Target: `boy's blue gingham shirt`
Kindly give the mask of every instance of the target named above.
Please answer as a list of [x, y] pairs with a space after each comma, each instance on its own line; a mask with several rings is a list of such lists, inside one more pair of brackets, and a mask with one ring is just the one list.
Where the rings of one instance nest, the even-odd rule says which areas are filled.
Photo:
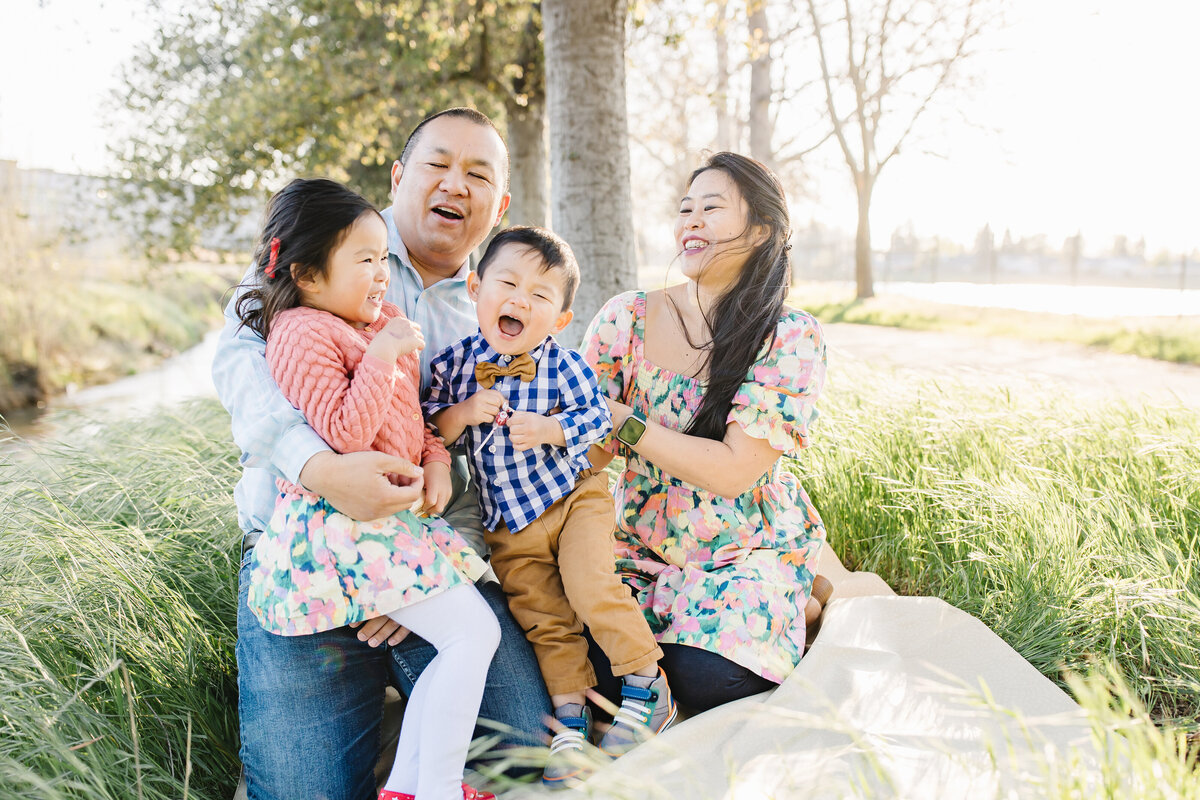
[[[478, 486], [485, 527], [494, 531], [502, 520], [513, 534], [523, 529], [557, 501], [572, 491], [579, 472], [591, 466], [588, 456], [589, 446], [603, 439], [612, 429], [611, 413], [599, 391], [595, 375], [579, 353], [560, 346], [551, 336], [529, 353], [538, 366], [534, 379], [526, 383], [516, 376], [498, 377], [493, 388], [501, 392], [513, 409], [547, 415], [553, 408], [561, 409], [552, 415], [562, 426], [566, 447], [543, 445], [520, 452], [512, 446], [507, 427], [489, 423], [466, 427], [464, 434], [473, 478]], [[475, 364], [484, 362], [505, 363], [512, 357], [499, 355], [478, 332], [444, 349], [430, 362], [431, 388], [423, 409], [428, 417], [481, 391], [475, 376]]]

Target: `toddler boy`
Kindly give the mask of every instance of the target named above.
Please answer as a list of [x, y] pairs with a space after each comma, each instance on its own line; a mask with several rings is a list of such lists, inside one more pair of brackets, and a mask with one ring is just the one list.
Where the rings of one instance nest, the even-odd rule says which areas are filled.
[[533, 646], [561, 728], [554, 738], [542, 781], [549, 786], [564, 786], [581, 776], [569, 752], [582, 749], [592, 723], [585, 690], [597, 683], [583, 632], [584, 624], [611, 662], [614, 674], [623, 677], [622, 705], [599, 746], [607, 755], [622, 755], [648, 735], [660, 732], [675, 720], [676, 706], [658, 662], [663, 656], [633, 596], [615, 572], [613, 548], [614, 506], [605, 474], [592, 467], [587, 455], [590, 445], [603, 439], [612, 428], [611, 416], [592, 371], [578, 352], [559, 346], [552, 336], [568, 326], [580, 272], [570, 247], [552, 232], [532, 227], [510, 227], [495, 236], [468, 282], [468, 291], [475, 302], [480, 330], [444, 350], [431, 361], [431, 390], [424, 410], [448, 444], [466, 436], [493, 567], [509, 600], [510, 609]]

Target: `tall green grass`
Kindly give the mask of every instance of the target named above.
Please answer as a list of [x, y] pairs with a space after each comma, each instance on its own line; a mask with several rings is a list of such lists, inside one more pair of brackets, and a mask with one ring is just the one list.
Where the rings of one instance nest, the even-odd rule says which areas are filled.
[[0, 445], [6, 463], [0, 466], [0, 741], [0, 798], [229, 797], [236, 779], [236, 693], [233, 661], [237, 535], [230, 494], [238, 471], [225, 413], [211, 402], [144, 420], [73, 430], [60, 445], [38, 447], [33, 454], [12, 444]]
[[[1196, 755], [1181, 736], [1196, 732], [1200, 707], [1200, 452], [1200, 415], [1195, 410], [1071, 404], [1067, 399], [993, 396], [973, 388], [860, 371], [837, 373], [823, 403], [815, 444], [795, 466], [827, 523], [831, 542], [849, 566], [877, 571], [901, 593], [936, 595], [980, 618], [1039, 669], [1084, 702], [1094, 720], [1112, 787], [1163, 780], [1192, 787], [1174, 796], [1196, 797]], [[210, 400], [145, 419], [81, 428], [52, 445], [0, 449], [0, 798], [227, 798], [236, 782], [235, 599], [237, 536], [231, 490], [239, 473], [226, 414]], [[1078, 797], [1088, 785], [1061, 764], [1030, 796]]]
[[824, 406], [818, 442], [801, 465], [805, 483], [825, 521], [833, 547], [851, 567], [874, 570], [902, 594], [934, 594], [980, 618], [1043, 673], [1065, 685], [1067, 677], [1110, 661], [1154, 717], [1196, 730], [1200, 708], [1200, 416], [1194, 409], [1110, 405], [1076, 406], [1067, 398], [1018, 399], [945, 384], [920, 383], [864, 372], [840, 375]]

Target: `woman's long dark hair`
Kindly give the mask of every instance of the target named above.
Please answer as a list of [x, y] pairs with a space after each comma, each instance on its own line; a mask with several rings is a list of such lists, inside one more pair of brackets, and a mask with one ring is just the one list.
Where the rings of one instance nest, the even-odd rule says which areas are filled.
[[[733, 399], [765, 345], [772, 343], [791, 282], [791, 268], [789, 256], [790, 218], [782, 185], [772, 171], [756, 160], [730, 152], [721, 152], [713, 155], [689, 177], [688, 186], [704, 171], [720, 170], [732, 179], [748, 206], [746, 236], [759, 225], [768, 232], [762, 243], [749, 248], [749, 256], [737, 279], [719, 296], [705, 319], [712, 338], [707, 346], [707, 378], [702, 402], [686, 433], [720, 441], [725, 437], [728, 415]], [[673, 308], [681, 326], [693, 346], [679, 310]]]
[[[344, 238], [352, 225], [366, 213], [379, 213], [366, 199], [339, 183], [325, 179], [295, 179], [271, 198], [267, 208], [263, 230], [254, 252], [255, 274], [253, 280], [243, 285], [246, 289], [238, 299], [235, 308], [240, 321], [266, 339], [272, 323], [278, 312], [301, 305], [301, 293], [296, 281], [325, 274], [328, 258]], [[276, 254], [274, 276], [269, 278], [266, 273], [271, 260], [272, 241], [279, 240]]]

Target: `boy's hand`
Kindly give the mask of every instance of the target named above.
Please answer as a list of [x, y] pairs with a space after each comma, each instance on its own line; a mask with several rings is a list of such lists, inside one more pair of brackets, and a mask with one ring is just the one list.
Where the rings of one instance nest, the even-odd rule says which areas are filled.
[[507, 424], [509, 429], [509, 439], [516, 450], [526, 450], [545, 444], [565, 446], [565, 438], [560, 423], [554, 418], [526, 411], [514, 411]]
[[462, 404], [465, 412], [465, 418], [461, 421], [466, 425], [479, 425], [487, 423], [493, 423], [506, 403], [505, 397], [499, 391], [492, 389], [486, 389], [478, 392]]
[[441, 462], [431, 462], [424, 465], [424, 485], [425, 491], [423, 509], [427, 513], [440, 514], [446, 507], [451, 497], [452, 485], [449, 465]]

